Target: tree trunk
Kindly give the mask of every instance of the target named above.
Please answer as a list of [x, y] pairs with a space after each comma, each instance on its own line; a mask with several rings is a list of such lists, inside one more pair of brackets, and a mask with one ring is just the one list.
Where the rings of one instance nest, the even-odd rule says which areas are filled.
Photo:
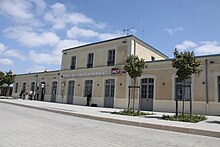
[[128, 88], [129, 88], [128, 103], [128, 111], [130, 111], [130, 101], [131, 97], [130, 92], [131, 94], [130, 89], [130, 84]]
[[176, 118], [178, 115], [178, 100], [176, 95]]
[[191, 89], [191, 82], [190, 85], [190, 120], [192, 116], [192, 102]]
[[134, 78], [134, 82], [133, 86], [134, 84], [133, 91], [133, 113], [135, 109], [135, 97], [136, 87], [135, 89], [136, 83], [136, 78]]
[[183, 82], [183, 99], [182, 112], [182, 117], [185, 113], [185, 79]]

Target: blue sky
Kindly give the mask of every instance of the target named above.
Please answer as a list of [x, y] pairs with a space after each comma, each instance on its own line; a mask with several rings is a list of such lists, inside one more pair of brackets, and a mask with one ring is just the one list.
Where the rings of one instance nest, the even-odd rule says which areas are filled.
[[1, 72], [11, 70], [16, 74], [23, 73], [43, 71], [44, 69], [51, 70], [56, 70], [60, 69], [61, 55], [61, 50], [71, 47], [118, 37], [125, 35], [123, 29], [135, 27], [129, 32], [159, 50], [171, 58], [173, 57], [172, 52], [176, 47], [181, 51], [186, 50], [190, 50], [194, 51], [196, 55], [220, 54], [220, 1], [218, 0], [126, 0], [36, 0], [0, 0], [0, 67]]

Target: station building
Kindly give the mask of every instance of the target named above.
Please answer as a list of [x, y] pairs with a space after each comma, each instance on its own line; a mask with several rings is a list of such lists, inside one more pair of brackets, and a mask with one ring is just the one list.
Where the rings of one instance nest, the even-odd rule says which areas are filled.
[[[129, 95], [129, 86], [132, 85], [132, 81], [128, 75], [123, 69], [127, 57], [133, 54], [145, 59], [148, 67], [144, 69], [144, 72], [142, 76], [138, 78], [137, 84], [139, 87], [136, 91], [135, 95], [136, 95], [135, 105], [136, 109], [140, 108], [141, 110], [154, 111], [175, 112], [175, 98], [182, 99], [184, 90], [186, 102], [186, 112], [189, 112], [189, 99], [192, 98], [193, 109], [193, 113], [202, 114], [220, 115], [220, 55], [210, 55], [197, 57], [197, 59], [201, 61], [201, 66], [203, 70], [199, 75], [194, 75], [189, 79], [187, 80], [186, 85], [192, 85], [184, 88], [182, 86], [183, 83], [179, 81], [175, 74], [176, 70], [171, 66], [172, 62], [167, 56], [143, 41], [132, 35], [94, 43], [72, 48], [66, 49], [62, 51], [61, 70], [34, 73], [22, 74], [16, 76], [12, 95], [15, 97], [19, 97], [20, 91], [34, 91], [35, 94], [34, 99], [43, 101], [81, 105], [86, 105], [86, 95], [89, 90], [92, 94], [91, 103], [97, 104], [98, 107], [121, 108], [127, 108]], [[180, 100], [179, 105], [179, 112], [181, 112], [181, 107], [182, 103]]]

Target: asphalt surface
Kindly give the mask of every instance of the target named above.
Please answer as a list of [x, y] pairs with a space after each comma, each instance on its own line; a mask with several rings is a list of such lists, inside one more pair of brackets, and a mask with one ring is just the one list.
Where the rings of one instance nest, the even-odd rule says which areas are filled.
[[173, 132], [139, 127], [118, 124], [82, 118], [66, 115], [60, 114], [39, 110], [23, 107], [8, 104], [0, 103], [0, 147], [17, 146], [27, 147], [34, 146], [48, 146], [68, 147], [77, 146], [94, 146], [99, 147], [108, 146], [112, 147], [135, 146], [185, 146], [194, 146], [201, 147], [209, 146], [218, 147], [220, 144], [220, 139], [218, 138]]
[[136, 117], [130, 116], [126, 116], [111, 114], [111, 112], [124, 110], [122, 109], [112, 108], [94, 107], [75, 105], [70, 104], [54, 103], [42, 101], [36, 101], [17, 99], [0, 99], [0, 103], [4, 103], [29, 108], [62, 114], [84, 118], [101, 121], [127, 125], [133, 126], [137, 126], [145, 128], [150, 128], [169, 131], [185, 133], [190, 134], [200, 135], [220, 138], [220, 116], [212, 116], [206, 115], [207, 120], [196, 123], [183, 122], [175, 121], [170, 121], [158, 119], [163, 115], [175, 115], [174, 113], [158, 112], [154, 112], [150, 111], [147, 113], [153, 113], [153, 115], [140, 116]]

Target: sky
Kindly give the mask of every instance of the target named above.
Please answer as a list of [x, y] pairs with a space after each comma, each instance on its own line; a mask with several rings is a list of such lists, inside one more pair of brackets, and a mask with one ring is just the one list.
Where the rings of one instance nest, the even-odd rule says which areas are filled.
[[101, 41], [127, 35], [123, 30], [131, 28], [129, 32], [168, 56], [169, 58], [173, 58], [173, 52], [176, 47], [180, 51], [194, 51], [196, 56], [215, 54], [220, 54], [220, 0], [0, 0], [0, 71], [7, 71], [12, 70], [15, 74], [39, 72], [46, 70], [59, 70], [61, 66], [61, 51], [64, 49]]

